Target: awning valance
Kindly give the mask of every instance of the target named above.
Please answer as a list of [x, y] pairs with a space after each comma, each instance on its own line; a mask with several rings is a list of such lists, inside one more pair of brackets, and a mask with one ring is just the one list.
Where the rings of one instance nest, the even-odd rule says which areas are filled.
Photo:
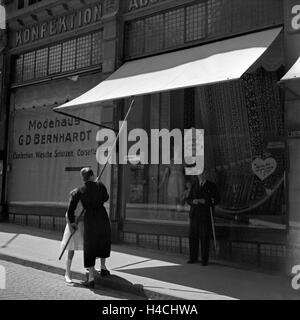
[[54, 109], [57, 111], [65, 111], [70, 108], [93, 104], [111, 100], [172, 90], [221, 82], [239, 79], [264, 53], [280, 33], [283, 28], [276, 28], [229, 39], [195, 47], [127, 62], [108, 78], [84, 94], [73, 100]]
[[281, 80], [281, 82], [286, 81], [298, 79], [300, 78], [300, 56], [294, 65], [291, 68], [285, 75]]

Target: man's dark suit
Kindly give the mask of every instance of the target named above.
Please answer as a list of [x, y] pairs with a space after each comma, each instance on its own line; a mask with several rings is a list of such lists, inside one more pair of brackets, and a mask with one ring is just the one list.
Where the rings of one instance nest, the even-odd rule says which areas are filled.
[[[198, 260], [199, 248], [199, 236], [201, 241], [201, 246], [202, 264], [205, 265], [208, 263], [209, 255], [209, 247], [212, 229], [211, 224], [210, 207], [213, 207], [214, 204], [218, 204], [220, 199], [218, 189], [215, 183], [207, 181], [202, 186], [197, 179], [193, 184], [186, 202], [191, 206], [190, 215], [189, 245], [190, 249], [190, 261], [194, 262]], [[205, 199], [205, 204], [193, 204], [194, 199]]]

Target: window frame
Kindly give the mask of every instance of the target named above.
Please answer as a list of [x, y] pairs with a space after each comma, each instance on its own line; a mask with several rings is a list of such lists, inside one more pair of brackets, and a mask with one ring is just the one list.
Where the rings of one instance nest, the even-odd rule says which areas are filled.
[[[12, 55], [12, 66], [13, 74], [12, 87], [25, 85], [29, 83], [42, 81], [46, 79], [50, 79], [57, 76], [62, 77], [83, 72], [88, 72], [89, 70], [100, 69], [102, 70], [103, 60], [103, 27], [101, 29], [75, 36], [59, 41], [55, 42], [50, 45], [44, 46], [39, 47], [32, 50], [25, 51], [15, 55]], [[88, 36], [90, 37], [89, 45], [90, 45], [88, 50], [90, 57], [89, 65], [77, 68], [78, 42], [81, 38], [84, 38]], [[63, 62], [64, 60], [63, 55], [64, 51], [63, 48], [65, 43], [75, 40], [75, 64], [73, 69], [69, 70], [63, 71]], [[41, 77], [36, 75], [37, 53], [38, 52], [47, 48], [47, 60], [46, 75]], [[29, 80], [24, 80], [24, 68], [26, 67], [24, 63], [24, 56], [31, 53], [35, 53], [34, 66], [34, 73], [33, 77]], [[50, 49], [60, 45], [59, 64], [59, 71], [51, 72], [50, 74]], [[99, 35], [102, 42], [99, 48], [93, 45], [99, 44], [98, 40], [95, 44], [92, 40]], [[18, 59], [22, 59], [22, 70], [18, 72], [17, 65]], [[100, 57], [96, 59], [93, 55], [94, 52], [99, 52]], [[21, 71], [21, 76], [19, 80], [16, 77]]]

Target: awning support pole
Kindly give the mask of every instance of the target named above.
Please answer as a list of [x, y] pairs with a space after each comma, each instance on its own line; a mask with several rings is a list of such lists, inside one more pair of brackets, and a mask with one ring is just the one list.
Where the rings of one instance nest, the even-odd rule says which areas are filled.
[[113, 132], [117, 132], [119, 131], [115, 129], [98, 123], [82, 118], [74, 115], [68, 114], [64, 112], [56, 110], [52, 110], [55, 112], [62, 115], [76, 119], [86, 123], [94, 125], [98, 127], [101, 127], [107, 129], [115, 131]]
[[135, 101], [135, 97], [132, 97], [132, 102], [131, 100], [130, 106], [126, 115], [124, 119], [121, 127], [120, 128], [117, 136], [112, 147], [107, 159], [107, 161], [101, 171], [98, 178], [97, 177], [96, 181], [100, 181], [101, 177], [102, 177], [103, 173], [107, 166], [111, 157], [112, 153], [114, 152], [114, 148], [115, 148], [117, 143], [119, 139], [119, 137], [128, 118], [130, 114], [133, 107]]

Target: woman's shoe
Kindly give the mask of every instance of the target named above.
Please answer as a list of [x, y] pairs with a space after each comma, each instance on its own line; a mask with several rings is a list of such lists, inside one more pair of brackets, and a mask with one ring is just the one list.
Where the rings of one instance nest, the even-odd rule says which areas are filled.
[[110, 274], [110, 272], [106, 269], [101, 269], [100, 275], [103, 277], [111, 275]]
[[188, 264], [192, 264], [197, 263], [200, 261], [191, 259], [187, 261]]
[[81, 284], [87, 288], [94, 288], [95, 286], [95, 282], [93, 281], [84, 281], [86, 282], [81, 282]]
[[65, 276], [65, 281], [67, 285], [73, 285], [74, 283], [70, 277], [66, 275]]

